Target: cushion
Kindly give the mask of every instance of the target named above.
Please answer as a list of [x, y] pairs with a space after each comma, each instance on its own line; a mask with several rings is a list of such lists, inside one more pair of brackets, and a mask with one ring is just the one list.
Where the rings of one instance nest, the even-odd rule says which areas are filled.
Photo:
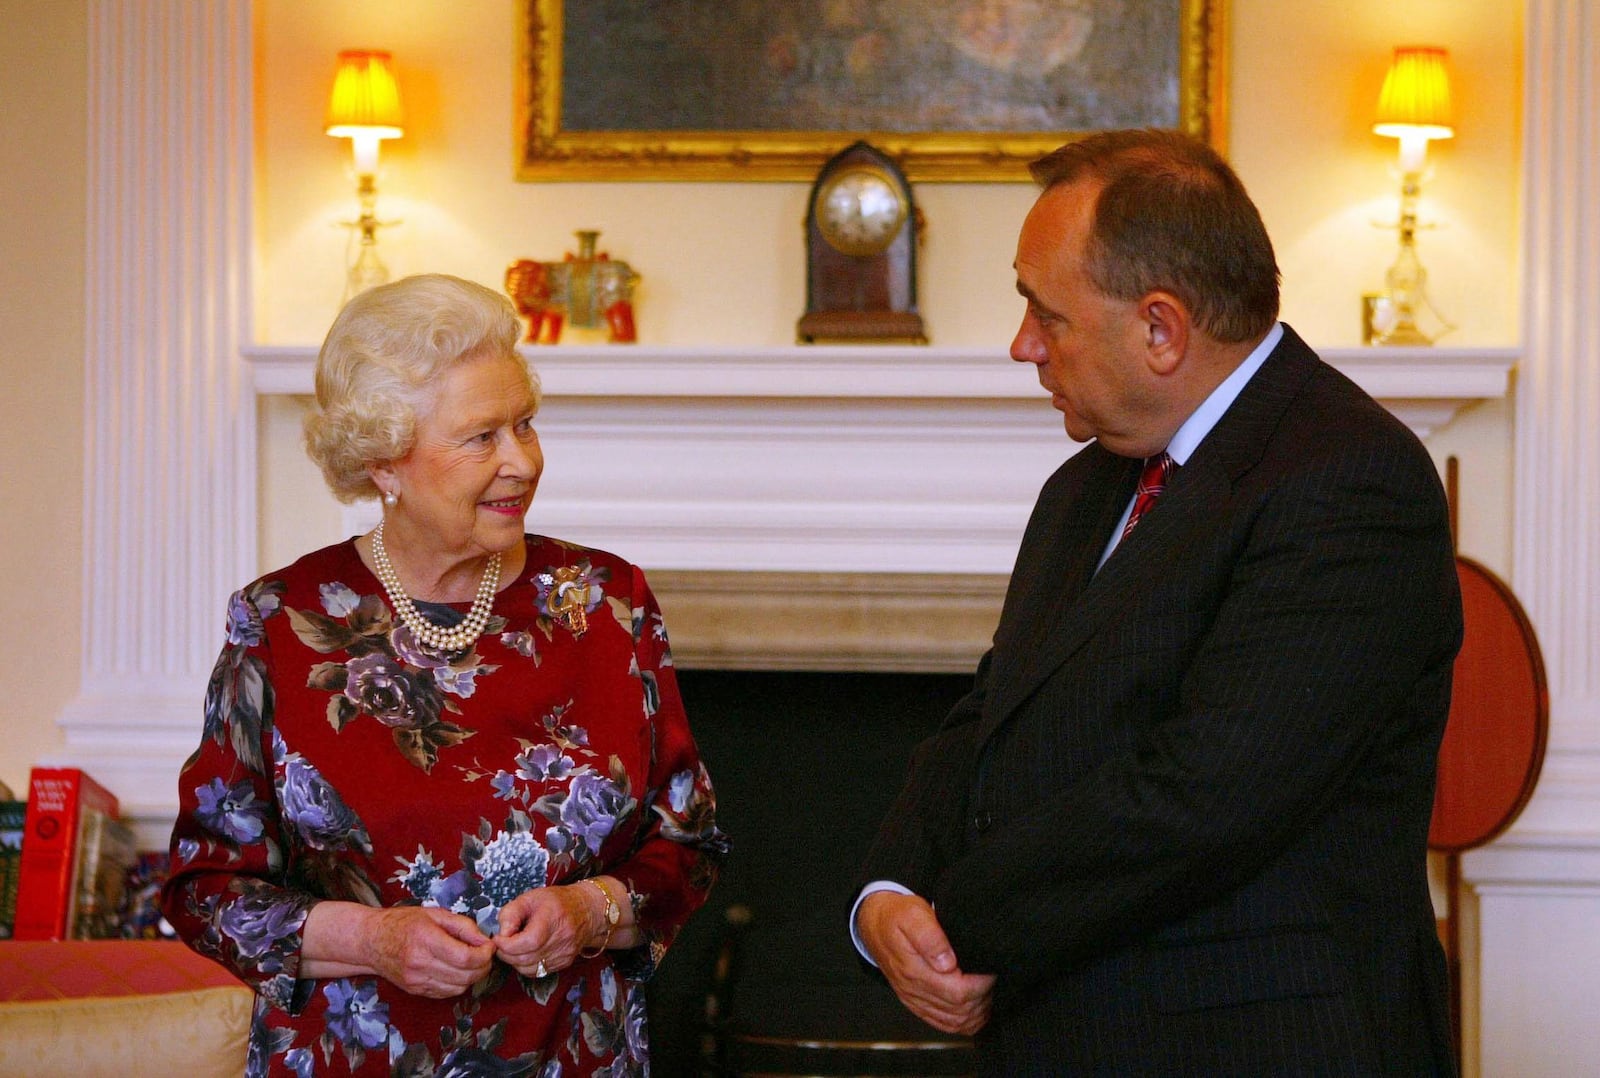
[[0, 1003], [0, 1074], [25, 1074], [33, 1078], [79, 1078], [98, 1075], [137, 1078], [236, 1076], [243, 1074], [254, 995], [242, 985], [152, 994]]
[[9, 941], [0, 946], [0, 1001], [16, 1001], [153, 994], [241, 984], [222, 966], [173, 941], [76, 940], [72, 941]]

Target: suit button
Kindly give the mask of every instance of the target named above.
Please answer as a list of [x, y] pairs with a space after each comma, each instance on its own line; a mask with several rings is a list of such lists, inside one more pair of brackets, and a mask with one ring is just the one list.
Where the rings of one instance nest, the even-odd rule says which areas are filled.
[[991, 813], [986, 810], [980, 810], [973, 818], [973, 826], [977, 832], [984, 833], [992, 826], [993, 820]]

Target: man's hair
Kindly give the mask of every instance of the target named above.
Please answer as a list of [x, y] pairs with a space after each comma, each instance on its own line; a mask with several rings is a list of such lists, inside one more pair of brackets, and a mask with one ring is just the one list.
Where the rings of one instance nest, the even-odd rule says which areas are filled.
[[1131, 301], [1157, 290], [1172, 293], [1187, 306], [1197, 326], [1215, 340], [1234, 343], [1260, 338], [1276, 322], [1279, 306], [1279, 274], [1271, 244], [1258, 212], [1236, 174], [1215, 150], [1195, 138], [1173, 131], [1138, 129], [1101, 132], [1063, 146], [1029, 165], [1032, 176], [1045, 190], [1084, 179], [1100, 185], [1086, 257], [1089, 279], [1107, 296]]

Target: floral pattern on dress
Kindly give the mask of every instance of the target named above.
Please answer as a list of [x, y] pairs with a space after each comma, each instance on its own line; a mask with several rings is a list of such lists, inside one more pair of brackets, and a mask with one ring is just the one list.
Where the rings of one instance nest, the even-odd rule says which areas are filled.
[[620, 760], [612, 755], [604, 775], [594, 765], [598, 754], [589, 747], [587, 730], [570, 721], [572, 702], [548, 710], [539, 720], [550, 740], [542, 743], [518, 738], [522, 751], [512, 760], [513, 770], [463, 769], [467, 781], [488, 780], [496, 798], [517, 803], [551, 822], [543, 841], [557, 868], [580, 867], [591, 861], [621, 819], [636, 811], [638, 802], [631, 794], [631, 782]]
[[226, 903], [210, 898], [187, 912], [203, 916], [205, 928], [200, 936], [189, 941], [198, 952], [215, 958], [255, 983], [260, 998], [283, 1009], [292, 1006], [296, 979], [292, 971], [297, 966], [301, 941], [300, 933], [312, 902], [302, 896], [288, 895], [262, 881], [239, 878], [234, 886], [235, 896]]
[[546, 1052], [534, 1050], [506, 1058], [498, 1054], [510, 1020], [504, 1017], [486, 1029], [475, 1029], [476, 1004], [456, 1004], [453, 1021], [438, 1031], [438, 1055], [425, 1042], [408, 1042], [389, 1021], [387, 1006], [378, 1000], [374, 982], [343, 978], [326, 982], [322, 993], [328, 1003], [324, 1018], [324, 1029], [314, 1047], [295, 1047], [293, 1030], [267, 1030], [259, 1025], [252, 1029], [245, 1075], [268, 1074], [270, 1056], [283, 1055], [283, 1068], [301, 1078], [310, 1078], [316, 1073], [318, 1056], [327, 1065], [338, 1054], [353, 1072], [366, 1065], [368, 1053], [383, 1049], [381, 1057], [387, 1064], [385, 1073], [398, 1078], [562, 1078], [560, 1060], [545, 1062]]
[[290, 751], [278, 730], [273, 731], [276, 797], [282, 822], [288, 826], [295, 879], [330, 897], [373, 906], [381, 905], [378, 889], [362, 868], [365, 859], [350, 858], [351, 853], [370, 855], [374, 849], [365, 826], [334, 787], [299, 753]]
[[347, 977], [324, 983], [322, 991], [327, 1003], [324, 1018], [326, 1028], [318, 1042], [325, 1060], [331, 1059], [335, 1047], [341, 1052], [353, 1071], [363, 1066], [366, 1051], [386, 1046], [390, 1038], [388, 1007], [379, 999], [376, 983], [369, 979], [353, 981]]
[[[287, 611], [296, 634], [303, 643], [322, 654], [345, 652], [351, 656], [346, 662], [325, 662], [312, 667], [306, 684], [335, 693], [328, 702], [327, 720], [337, 729], [363, 714], [390, 728], [396, 746], [406, 758], [426, 773], [436, 764], [440, 750], [465, 742], [474, 732], [442, 718], [443, 713], [461, 714], [461, 707], [452, 697], [469, 698], [476, 689], [476, 678], [496, 672], [472, 647], [451, 651], [435, 648], [416, 637], [408, 627], [394, 619], [378, 594], [361, 595], [338, 581], [318, 586], [325, 613], [291, 608]], [[491, 618], [484, 631], [498, 633], [505, 625], [504, 617]]]
[[265, 638], [265, 621], [277, 613], [285, 587], [281, 582], [259, 581], [232, 594], [228, 603], [226, 627], [227, 642], [213, 668], [207, 690], [204, 711], [204, 735], [218, 746], [226, 742], [245, 767], [259, 774], [265, 770], [259, 747], [262, 730], [272, 717], [274, 697], [262, 660], [251, 651]]
[[[246, 1073], [296, 1075], [354, 1072], [407, 1076], [648, 1074], [648, 1047], [643, 986], [685, 919], [703, 900], [729, 844], [715, 824], [714, 797], [682, 711], [661, 615], [639, 570], [612, 555], [530, 536], [526, 573], [498, 596], [492, 621], [475, 645], [449, 653], [424, 646], [385, 606], [377, 583], [348, 542], [316, 552], [236, 593], [229, 601], [226, 639], [208, 686], [201, 746], [185, 765], [164, 911], [191, 947], [222, 962], [258, 992]], [[451, 1001], [412, 997], [377, 976], [299, 977], [305, 915], [322, 899], [339, 899], [373, 906], [428, 905], [467, 915], [492, 935], [503, 905], [532, 888], [572, 884], [599, 874], [615, 875], [628, 890], [642, 943], [632, 950], [611, 950], [540, 978], [527, 978], [499, 961], [471, 991]], [[540, 590], [540, 565], [562, 578], [586, 620], [580, 633], [566, 623], [553, 589]], [[424, 615], [444, 625], [462, 612], [429, 605]]]
[[416, 858], [396, 857], [402, 867], [391, 877], [423, 906], [440, 908], [472, 917], [486, 936], [498, 934], [498, 915], [502, 907], [526, 891], [547, 885], [550, 856], [533, 832], [529, 815], [513, 809], [499, 831], [487, 820], [481, 820], [478, 833], [463, 836], [459, 856], [462, 868], [447, 875], [435, 854], [419, 845]]

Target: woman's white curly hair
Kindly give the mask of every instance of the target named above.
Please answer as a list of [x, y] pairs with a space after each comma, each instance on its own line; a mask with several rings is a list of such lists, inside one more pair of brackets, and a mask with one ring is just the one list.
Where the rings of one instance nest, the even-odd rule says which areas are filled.
[[307, 454], [320, 468], [333, 495], [345, 503], [380, 495], [368, 467], [404, 457], [414, 445], [417, 418], [428, 409], [437, 379], [457, 361], [486, 354], [514, 357], [525, 367], [537, 400], [540, 383], [516, 350], [523, 328], [510, 299], [482, 285], [448, 275], [425, 273], [373, 288], [352, 299], [337, 316], [319, 352], [315, 374], [315, 407], [304, 423]]

